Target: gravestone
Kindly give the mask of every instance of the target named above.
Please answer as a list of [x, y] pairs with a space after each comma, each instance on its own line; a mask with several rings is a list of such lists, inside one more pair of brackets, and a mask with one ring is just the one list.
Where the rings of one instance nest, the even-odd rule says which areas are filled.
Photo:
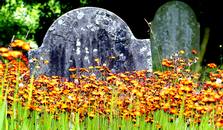
[[100, 8], [92, 7], [82, 7], [84, 8], [75, 9], [63, 15], [56, 20], [51, 26], [48, 30], [45, 36], [41, 47], [35, 50], [31, 50], [28, 55], [30, 67], [31, 75], [37, 76], [41, 74], [49, 76], [55, 75], [65, 77], [69, 77], [70, 73], [68, 70], [71, 67], [86, 67], [98, 65], [96, 64], [95, 59], [100, 59], [100, 65], [105, 64], [115, 73], [127, 71], [142, 70], [151, 70], [152, 66], [150, 44], [150, 39], [136, 39], [133, 35], [127, 24], [123, 20], [113, 13], [104, 9]]
[[184, 56], [188, 58], [192, 56], [191, 52], [194, 48], [195, 49], [199, 52], [200, 44], [199, 46], [200, 40], [200, 26], [196, 19], [196, 17], [192, 9], [186, 4], [182, 2], [178, 1], [170, 1], [172, 2], [168, 2], [160, 7], [157, 11], [153, 20], [151, 23], [151, 47], [153, 63], [153, 69], [156, 70], [156, 66], [160, 65], [162, 59], [164, 58], [168, 58], [175, 53], [181, 51], [179, 50], [183, 50], [186, 52]]

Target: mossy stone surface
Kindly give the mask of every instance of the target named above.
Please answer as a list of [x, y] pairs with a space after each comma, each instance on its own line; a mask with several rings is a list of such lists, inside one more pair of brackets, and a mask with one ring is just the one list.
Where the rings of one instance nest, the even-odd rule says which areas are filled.
[[181, 50], [183, 50], [187, 53], [185, 55], [186, 57], [190, 57], [192, 56], [191, 52], [194, 48], [195, 49], [199, 51], [200, 45], [200, 26], [198, 22], [197, 21], [195, 13], [193, 11], [190, 6], [183, 2], [177, 1], [172, 1], [166, 3], [159, 8], [156, 13], [152, 22], [151, 23], [151, 47], [153, 63], [153, 68], [156, 69], [156, 66], [160, 66], [161, 61], [163, 58], [167, 58], [174, 54], [175, 53]]

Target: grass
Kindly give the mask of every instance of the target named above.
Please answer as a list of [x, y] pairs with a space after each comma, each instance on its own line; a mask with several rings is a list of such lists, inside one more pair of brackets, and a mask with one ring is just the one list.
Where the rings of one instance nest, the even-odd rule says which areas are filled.
[[[99, 130], [97, 129], [104, 130], [109, 130], [107, 129], [116, 130], [130, 130], [128, 129], [135, 130], [147, 130], [145, 129], [155, 130], [160, 129], [167, 130], [171, 129], [172, 130], [183, 130], [187, 129], [194, 130], [208, 130], [213, 129], [216, 127], [212, 124], [208, 123], [209, 115], [202, 118], [200, 125], [194, 124], [189, 124], [185, 121], [183, 116], [181, 117], [176, 118], [176, 116], [171, 115], [159, 110], [159, 111], [154, 112], [154, 114], [153, 123], [146, 123], [145, 121], [145, 117], [137, 117], [137, 118], [136, 122], [122, 118], [118, 117], [113, 117], [112, 121], [107, 118], [106, 117], [97, 115], [94, 118], [88, 117], [84, 120], [80, 122], [78, 114], [75, 114], [74, 117], [70, 116], [69, 117], [67, 113], [60, 113], [58, 116], [59, 119], [55, 119], [53, 114], [47, 113], [42, 113], [34, 111], [22, 114], [17, 117], [16, 120], [11, 119], [4, 116], [1, 116], [1, 124], [2, 128], [0, 129], [10, 130], [15, 129], [22, 130], [26, 129], [41, 130], [46, 130], [50, 129], [55, 130], [59, 129], [60, 130], [66, 130], [70, 129], [75, 130]], [[20, 112], [23, 112], [27, 110], [21, 109], [20, 108]], [[29, 116], [25, 115], [28, 114]]]
[[[141, 71], [129, 72], [114, 74], [105, 66], [96, 66], [88, 68], [73, 68], [69, 70], [74, 74], [71, 75], [72, 81], [65, 81], [62, 77], [54, 76], [49, 77], [45, 76], [41, 76], [36, 79], [30, 78], [29, 71], [26, 63], [27, 59], [22, 58], [21, 53], [17, 53], [4, 49], [0, 48], [0, 53], [3, 61], [0, 64], [0, 79], [1, 83], [0, 88], [0, 111], [0, 129], [9, 130], [17, 129], [22, 130], [30, 129], [35, 130], [94, 130], [148, 130], [146, 129], [156, 130], [160, 129], [165, 130], [203, 130], [222, 129], [223, 125], [222, 111], [223, 101], [223, 87], [222, 83], [223, 77], [223, 71], [221, 66], [218, 66], [213, 63], [208, 64], [205, 68], [202, 74], [197, 73], [192, 71], [193, 65], [197, 59], [185, 59], [181, 58], [185, 51], [180, 51], [177, 56], [170, 59], [163, 59], [162, 63], [164, 71], [149, 72], [145, 70]], [[101, 73], [99, 78], [92, 74], [93, 70]]]

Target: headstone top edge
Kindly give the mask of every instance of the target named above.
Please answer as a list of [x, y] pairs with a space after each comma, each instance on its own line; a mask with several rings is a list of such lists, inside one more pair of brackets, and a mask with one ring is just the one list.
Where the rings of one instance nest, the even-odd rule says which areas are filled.
[[[106, 9], [100, 7], [86, 6], [87, 7], [82, 7], [71, 10], [65, 13], [56, 19], [49, 27], [43, 39], [43, 41], [40, 47], [38, 48], [42, 47], [43, 44], [46, 38], [47, 34], [48, 32], [49, 34], [50, 29], [56, 24], [57, 24], [59, 20], [67, 15], [71, 14], [72, 12], [83, 11], [87, 9], [94, 9], [99, 11], [103, 11], [108, 13], [114, 16], [126, 26], [126, 28], [131, 36], [132, 36], [131, 39], [137, 39], [134, 35], [132, 31], [126, 22], [120, 17], [113, 12], [110, 11]], [[138, 40], [142, 40], [144, 39], [140, 39]]]
[[[191, 9], [188, 11], [194, 15], [192, 16], [196, 16], [196, 15], [192, 7], [185, 2], [181, 1], [169, 1], [165, 3], [159, 7], [160, 8], [156, 10], [155, 14], [158, 14], [156, 13], [161, 11], [161, 9], [168, 8], [169, 8], [175, 5], [180, 5], [189, 9]], [[200, 24], [197, 20], [196, 22], [196, 23], [199, 27], [200, 25]], [[197, 19], [197, 17], [195, 17], [196, 21]], [[153, 21], [155, 18], [154, 16]], [[169, 6], [170, 5], [172, 6]]]

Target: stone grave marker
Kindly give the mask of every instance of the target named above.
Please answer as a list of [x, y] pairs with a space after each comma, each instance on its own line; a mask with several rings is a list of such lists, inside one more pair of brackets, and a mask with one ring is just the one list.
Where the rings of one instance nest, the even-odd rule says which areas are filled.
[[84, 7], [82, 8], [75, 9], [66, 13], [57, 19], [51, 26], [48, 30], [45, 36], [41, 47], [35, 50], [31, 50], [28, 54], [30, 67], [31, 75], [37, 76], [43, 74], [49, 76], [55, 75], [69, 78], [70, 72], [67, 70], [71, 67], [86, 67], [98, 65], [97, 64], [94, 59], [99, 59], [101, 64], [105, 64], [114, 72], [119, 72], [139, 70], [152, 70], [152, 63], [150, 45], [150, 39], [136, 39], [132, 33], [128, 26], [123, 20], [113, 13], [104, 9], [100, 8], [92, 7]]
[[195, 13], [193, 11], [188, 5], [182, 2], [178, 1], [170, 1], [172, 2], [168, 2], [160, 7], [157, 11], [153, 20], [151, 23], [151, 47], [153, 63], [153, 70], [155, 66], [160, 65], [162, 59], [165, 58], [169, 57], [175, 53], [181, 50], [185, 50], [185, 57], [189, 57], [193, 54], [191, 54], [192, 49], [195, 49], [199, 51], [200, 45], [200, 26], [196, 19]]

